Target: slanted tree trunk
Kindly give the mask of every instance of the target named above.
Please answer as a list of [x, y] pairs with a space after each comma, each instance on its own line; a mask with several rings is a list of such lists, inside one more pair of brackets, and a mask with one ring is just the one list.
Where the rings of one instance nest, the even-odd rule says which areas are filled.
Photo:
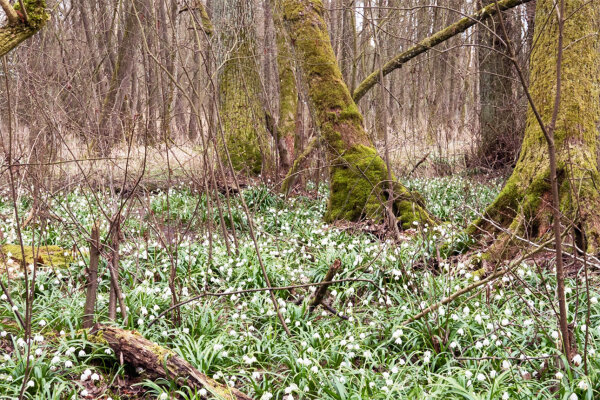
[[35, 34], [44, 26], [49, 17], [46, 11], [46, 4], [44, 0], [34, 0], [25, 2], [27, 19], [26, 21], [24, 15], [18, 4], [13, 8], [7, 0], [0, 0], [0, 5], [4, 11], [7, 17], [8, 23], [0, 28], [0, 57], [3, 56], [22, 42]]
[[235, 26], [222, 26], [217, 31], [221, 32], [222, 38], [223, 52], [227, 52], [219, 77], [220, 113], [225, 134], [225, 140], [231, 159], [234, 168], [239, 171], [244, 171], [254, 174], [259, 174], [263, 168], [263, 160], [268, 162], [269, 154], [266, 127], [266, 115], [261, 98], [261, 87], [258, 62], [255, 55], [256, 46], [255, 31], [253, 17], [253, 8], [250, 0], [225, 0], [214, 5], [220, 9], [215, 11], [215, 15], [221, 15], [229, 21], [237, 21]]
[[[382, 71], [384, 76], [401, 67], [408, 61], [451, 38], [466, 30], [481, 21], [483, 21], [497, 13], [498, 8], [503, 11], [528, 2], [532, 0], [501, 0], [496, 3], [487, 6], [470, 15], [463, 18], [449, 26], [422, 40], [408, 49], [397, 55], [392, 58], [383, 65]], [[368, 75], [357, 87], [353, 93], [353, 98], [355, 102], [359, 102], [366, 93], [379, 82], [381, 75], [379, 69]]]
[[[598, 253], [600, 244], [600, 177], [597, 158], [598, 140], [597, 122], [600, 116], [600, 56], [597, 29], [600, 14], [598, 6], [583, 0], [568, 0], [566, 4], [562, 72], [562, 93], [554, 135], [555, 139], [560, 203], [560, 210], [565, 219], [574, 222], [574, 237], [581, 248], [591, 253]], [[469, 229], [471, 233], [499, 231], [489, 220], [502, 227], [531, 238], [539, 238], [552, 234], [552, 215], [548, 148], [542, 131], [530, 106], [528, 111], [526, 129], [519, 159], [511, 176], [500, 194], [484, 213], [484, 217], [476, 221]], [[556, 90], [556, 74], [558, 31], [558, 24], [552, 0], [537, 0], [535, 26], [536, 43], [531, 55], [530, 93], [543, 121], [548, 125], [551, 121]], [[509, 235], [499, 235], [505, 238]]]
[[[321, 0], [283, 0], [286, 28], [294, 46], [308, 89], [308, 95], [314, 109], [318, 127], [326, 148], [330, 172], [330, 193], [326, 220], [331, 221], [340, 219], [355, 220], [366, 217], [382, 220], [385, 214], [384, 204], [386, 200], [388, 174], [385, 162], [377, 154], [363, 126], [362, 117], [344, 82], [331, 45], [323, 17], [324, 8]], [[394, 212], [403, 228], [408, 228], [415, 221], [433, 223], [433, 219], [406, 188], [399, 183], [395, 183], [394, 194], [399, 197], [394, 201]]]
[[[504, 167], [512, 163], [518, 149], [519, 142], [515, 130], [515, 109], [511, 76], [513, 66], [508, 54], [500, 23], [499, 16], [495, 15], [483, 22], [478, 28], [478, 40], [481, 45], [478, 49], [479, 69], [479, 87], [480, 109], [479, 115], [480, 135], [480, 140], [477, 151], [477, 163], [481, 165], [495, 169]], [[508, 32], [512, 37], [512, 17], [506, 12], [503, 16], [504, 24]], [[483, 0], [483, 6], [494, 4], [494, 0]]]

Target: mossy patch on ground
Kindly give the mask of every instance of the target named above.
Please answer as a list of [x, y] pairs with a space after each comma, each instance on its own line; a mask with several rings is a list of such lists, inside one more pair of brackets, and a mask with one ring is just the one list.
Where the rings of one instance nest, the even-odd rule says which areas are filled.
[[[54, 267], [66, 267], [71, 263], [72, 257], [69, 251], [58, 246], [50, 245], [41, 246], [35, 248], [35, 252], [30, 245], [24, 245], [25, 261], [26, 265], [33, 264], [35, 255], [37, 264]], [[10, 244], [6, 244], [2, 246], [2, 253], [8, 258], [20, 264], [23, 259], [20, 245]]]

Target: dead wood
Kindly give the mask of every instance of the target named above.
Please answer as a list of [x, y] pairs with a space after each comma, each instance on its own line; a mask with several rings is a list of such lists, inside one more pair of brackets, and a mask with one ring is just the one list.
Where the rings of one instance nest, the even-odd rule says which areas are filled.
[[182, 385], [190, 386], [199, 389], [205, 388], [211, 395], [221, 399], [234, 400], [251, 400], [251, 398], [234, 388], [226, 386], [203, 374], [174, 352], [155, 343], [145, 338], [135, 331], [131, 331], [108, 325], [96, 324], [92, 330], [92, 340], [98, 342], [106, 342], [120, 359], [136, 368], [142, 368], [151, 378], [161, 378], [175, 380]]

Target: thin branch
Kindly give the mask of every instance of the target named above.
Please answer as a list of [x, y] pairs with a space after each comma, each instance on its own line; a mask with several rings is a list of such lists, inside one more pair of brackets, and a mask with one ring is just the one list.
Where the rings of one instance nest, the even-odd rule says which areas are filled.
[[9, 2], [9, 0], [0, 0], [0, 5], [6, 14], [9, 25], [15, 25], [19, 23], [20, 22], [19, 17], [16, 11]]
[[373, 280], [360, 278], [347, 278], [343, 279], [326, 282], [313, 283], [294, 285], [279, 287], [271, 287], [251, 289], [242, 290], [227, 292], [206, 292], [193, 297], [170, 307], [158, 315], [157, 318], [152, 321], [148, 324], [148, 329], [159, 319], [174, 309], [205, 297], [222, 297], [234, 295], [270, 291], [268, 292], [283, 290], [288, 290], [292, 289], [326, 285], [348, 282], [366, 282], [374, 285], [384, 296], [385, 294], [384, 290], [377, 285]]

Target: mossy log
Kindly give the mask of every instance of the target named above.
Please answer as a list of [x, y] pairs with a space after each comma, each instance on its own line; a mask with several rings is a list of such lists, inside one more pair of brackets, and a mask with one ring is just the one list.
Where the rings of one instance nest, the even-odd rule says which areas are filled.
[[[599, 8], [584, 0], [568, 0], [566, 4], [566, 19], [564, 29], [564, 44], [562, 68], [562, 93], [554, 135], [557, 154], [557, 178], [559, 186], [560, 210], [567, 226], [572, 226], [569, 222], [574, 222], [573, 236], [582, 250], [595, 254], [600, 250], [600, 175], [598, 171], [598, 131], [597, 126], [600, 115], [600, 63], [599, 40], [596, 29], [600, 15]], [[530, 106], [528, 111], [526, 129], [519, 159], [512, 174], [502, 191], [484, 213], [484, 217], [477, 220], [469, 227], [468, 232], [479, 235], [484, 232], [499, 234], [499, 227], [535, 240], [552, 234], [552, 203], [549, 166], [548, 147], [543, 133]], [[536, 4], [535, 30], [536, 44], [531, 56], [530, 91], [533, 101], [543, 120], [549, 123], [552, 116], [556, 91], [556, 72], [558, 41], [558, 26], [553, 0], [538, 0]], [[511, 237], [503, 233], [504, 238]]]
[[[315, 112], [316, 121], [327, 152], [330, 176], [330, 194], [326, 216], [327, 221], [343, 219], [353, 221], [365, 217], [383, 221], [385, 213], [383, 206], [388, 196], [388, 176], [386, 164], [376, 151], [364, 129], [362, 117], [345, 84], [332, 48], [323, 16], [324, 10], [321, 0], [283, 0], [283, 12], [286, 28], [293, 44], [302, 74], [308, 88], [308, 95]], [[416, 221], [420, 223], [434, 223], [434, 219], [421, 205], [414, 201], [411, 194], [403, 185], [394, 182], [395, 212], [400, 224], [406, 228]]]
[[[26, 10], [27, 20], [24, 19], [24, 15], [20, 8], [19, 3], [15, 6], [13, 10], [6, 10], [9, 22], [4, 26], [0, 28], [0, 58], [6, 54], [21, 43], [39, 31], [45, 24], [49, 17], [46, 11], [46, 4], [44, 0], [25, 0], [24, 3]], [[11, 7], [9, 3], [5, 7]], [[15, 20], [14, 15], [19, 17]]]
[[[230, 400], [251, 400], [251, 398], [238, 390], [224, 385], [203, 374], [185, 360], [178, 356], [172, 351], [148, 340], [135, 331], [131, 331], [108, 325], [96, 324], [91, 332], [91, 341], [107, 344], [113, 351], [127, 363], [136, 368], [141, 368], [152, 378], [163, 378], [169, 380], [175, 380], [183, 385], [199, 389], [203, 388], [216, 398]], [[200, 397], [204, 399], [208, 397]]]

